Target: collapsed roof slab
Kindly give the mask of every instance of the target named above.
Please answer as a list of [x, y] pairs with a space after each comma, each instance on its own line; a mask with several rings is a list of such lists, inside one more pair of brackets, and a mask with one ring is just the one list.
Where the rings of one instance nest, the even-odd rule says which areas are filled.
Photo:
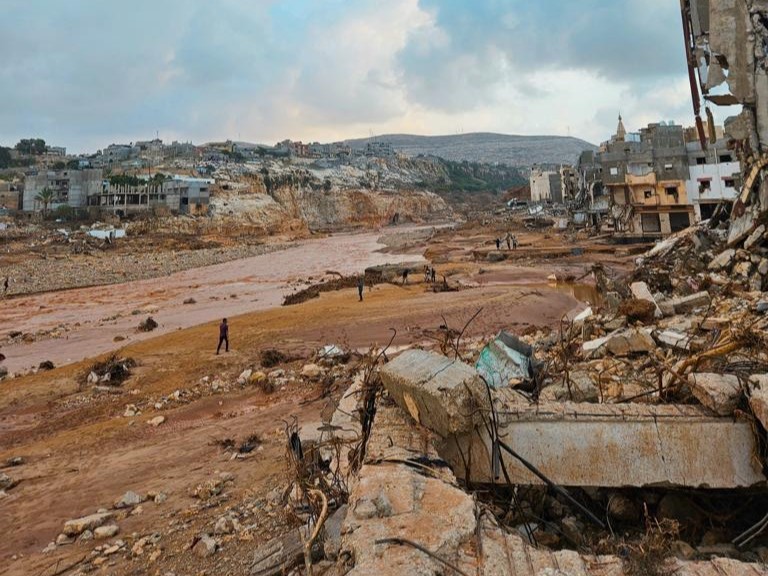
[[[758, 452], [750, 422], [714, 416], [698, 406], [625, 404], [617, 405], [566, 403], [548, 403], [535, 406], [512, 405], [498, 411], [500, 440], [556, 484], [567, 486], [619, 487], [670, 486], [697, 488], [740, 488], [763, 483], [766, 479], [753, 455]], [[491, 457], [492, 442], [486, 428], [477, 428], [472, 432], [444, 442], [439, 452], [453, 467], [457, 477], [467, 477], [463, 462], [468, 462], [470, 480], [480, 483], [498, 483], [500, 478], [492, 478]], [[502, 459], [513, 484], [536, 485], [543, 481], [502, 450]]]

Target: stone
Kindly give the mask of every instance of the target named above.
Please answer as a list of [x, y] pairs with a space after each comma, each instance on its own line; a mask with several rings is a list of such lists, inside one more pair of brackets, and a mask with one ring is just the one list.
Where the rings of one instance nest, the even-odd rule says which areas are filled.
[[718, 271], [727, 268], [731, 266], [735, 257], [736, 251], [733, 249], [726, 249], [715, 257], [708, 265], [708, 269], [714, 271]]
[[230, 534], [234, 532], [234, 525], [231, 517], [227, 516], [221, 516], [217, 521], [214, 527], [214, 535], [223, 535]]
[[704, 519], [704, 515], [688, 497], [677, 493], [671, 492], [664, 495], [657, 506], [656, 515], [659, 519], [667, 519], [677, 521], [683, 523], [689, 523], [694, 526]]
[[676, 314], [684, 314], [701, 307], [708, 307], [711, 302], [711, 298], [708, 292], [703, 291], [694, 294], [669, 300]]
[[675, 315], [675, 310], [674, 306], [670, 300], [664, 300], [657, 303], [664, 317], [669, 317]]
[[671, 544], [671, 553], [677, 558], [681, 560], [689, 560], [693, 558], [696, 554], [696, 550], [691, 546], [687, 543], [681, 540], [677, 540]]
[[761, 241], [766, 230], [766, 226], [763, 224], [761, 224], [750, 234], [744, 242], [743, 246], [745, 250], [750, 250], [760, 241]]
[[584, 541], [584, 535], [585, 525], [576, 518], [572, 516], [561, 519], [560, 525], [563, 536], [572, 543], [578, 546], [582, 545]]
[[614, 519], [619, 521], [628, 523], [635, 522], [640, 518], [640, 508], [636, 501], [620, 493], [615, 493], [609, 499], [607, 509], [608, 514]]
[[342, 536], [341, 531], [343, 522], [346, 518], [349, 506], [345, 504], [340, 507], [329, 517], [324, 526], [325, 538], [323, 545], [324, 554], [326, 558], [334, 561], [338, 558], [341, 547], [341, 540]]
[[253, 370], [251, 369], [245, 369], [239, 376], [237, 380], [237, 383], [242, 386], [247, 384], [250, 380], [251, 374], [252, 376]]
[[104, 524], [112, 518], [112, 513], [108, 512], [98, 513], [67, 521], [64, 525], [63, 533], [68, 536], [77, 536], [87, 530], [92, 530]]
[[737, 407], [742, 393], [738, 377], [732, 374], [700, 373], [689, 374], [688, 380], [693, 394], [701, 404], [718, 414], [724, 416], [731, 415]]
[[14, 487], [18, 483], [6, 473], [0, 472], [0, 489], [4, 490], [8, 490]]
[[285, 377], [286, 373], [284, 369], [277, 369], [270, 372], [269, 371], [268, 378], [271, 380], [273, 380]]
[[593, 381], [589, 373], [585, 371], [574, 371], [569, 373], [570, 387], [570, 395], [569, 395], [567, 386], [564, 386], [562, 391], [563, 393], [561, 398], [559, 393], [555, 394], [558, 400], [571, 400], [575, 402], [598, 402], [600, 394], [599, 390]]
[[488, 262], [500, 262], [505, 260], [505, 257], [503, 253], [499, 251], [492, 251], [487, 254], [486, 258]]
[[160, 504], [166, 501], [167, 500], [167, 496], [164, 492], [160, 492], [155, 495], [153, 500], [155, 504]]
[[308, 364], [304, 365], [301, 371], [301, 376], [307, 378], [314, 379], [320, 377], [324, 373], [324, 369], [316, 364]]
[[627, 317], [622, 315], [623, 316], [617, 316], [607, 322], [603, 325], [606, 331], [614, 331], [619, 330], [627, 326]]
[[414, 420], [444, 437], [448, 437], [455, 433], [472, 429], [476, 420], [476, 403], [486, 397], [486, 390], [474, 368], [462, 362], [434, 353], [421, 350], [412, 349], [405, 351], [382, 367], [380, 374], [385, 387], [397, 404], [408, 412]]
[[132, 404], [128, 404], [130, 405], [127, 405], [124, 413], [123, 416], [127, 418], [136, 416], [136, 415], [140, 414], [140, 412], [136, 406]]
[[749, 276], [752, 269], [752, 263], [748, 261], [744, 261], [737, 264], [733, 267], [732, 275], [739, 275], [745, 278]]
[[93, 540], [94, 536], [93, 532], [90, 530], [85, 530], [80, 536], [77, 541], [84, 542], [85, 542]]
[[110, 524], [98, 527], [93, 531], [95, 539], [104, 539], [111, 538], [118, 534], [119, 530], [118, 525], [114, 524]]
[[633, 329], [622, 332], [613, 336], [609, 336], [606, 345], [607, 350], [615, 356], [626, 356], [637, 353], [646, 353], [655, 349], [656, 345], [653, 339], [647, 331], [638, 329]]
[[103, 550], [103, 555], [105, 556], [109, 556], [119, 552], [122, 547], [122, 545], [118, 542], [116, 542], [116, 543], [111, 546], [110, 546]]
[[215, 554], [217, 547], [217, 543], [215, 539], [204, 533], [199, 539], [193, 547], [193, 552], [200, 557], [209, 557]]
[[73, 541], [74, 543], [74, 538], [63, 533], [58, 535], [56, 540], [55, 542], [57, 546], [67, 545], [72, 543]]
[[154, 427], [157, 427], [161, 425], [166, 421], [166, 417], [162, 415], [160, 415], [153, 418], [148, 421], [148, 424]]
[[759, 264], [757, 269], [758, 273], [762, 276], [765, 276], [768, 272], [768, 258], [762, 258]]
[[749, 280], [749, 290], [753, 292], [759, 292], [762, 290], [763, 282], [763, 278], [758, 272], [754, 272]]
[[124, 494], [122, 498], [115, 503], [114, 507], [119, 509], [124, 508], [132, 507], [137, 505], [143, 502], [144, 500], [140, 495], [132, 491], [129, 491]]
[[260, 384], [267, 380], [267, 375], [262, 371], [256, 371], [251, 374], [249, 380], [250, 384]]
[[768, 311], [768, 301], [762, 300], [756, 304], [755, 308], [756, 312], [760, 313], [764, 313]]
[[43, 554], [48, 554], [55, 551], [57, 547], [57, 546], [55, 542], [50, 542], [42, 551]]

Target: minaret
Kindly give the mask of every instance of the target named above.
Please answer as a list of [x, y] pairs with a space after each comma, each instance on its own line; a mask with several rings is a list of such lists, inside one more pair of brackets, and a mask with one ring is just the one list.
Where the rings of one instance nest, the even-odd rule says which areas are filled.
[[618, 123], [616, 133], [614, 139], [616, 141], [624, 141], [626, 134], [626, 130], [623, 123], [621, 115], [619, 113], [618, 119]]

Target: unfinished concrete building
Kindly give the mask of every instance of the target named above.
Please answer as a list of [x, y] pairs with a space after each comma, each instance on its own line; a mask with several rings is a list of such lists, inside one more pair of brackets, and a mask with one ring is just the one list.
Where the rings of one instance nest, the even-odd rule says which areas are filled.
[[85, 208], [88, 204], [88, 198], [99, 193], [102, 187], [103, 174], [101, 169], [44, 171], [27, 174], [24, 189], [22, 209], [28, 212], [35, 212], [47, 209], [55, 209], [61, 206], [68, 206], [72, 208]]
[[718, 206], [722, 205], [729, 208], [736, 199], [738, 195], [737, 183], [740, 177], [740, 164], [735, 158], [733, 152], [727, 148], [727, 141], [721, 140], [703, 150], [699, 142], [690, 142], [686, 145], [688, 154], [690, 176], [686, 183], [688, 198], [692, 203], [697, 221], [706, 220], [713, 216]]
[[161, 181], [156, 178], [110, 179], [105, 181], [98, 192], [89, 196], [88, 205], [123, 216], [134, 214], [160, 207], [179, 214], [202, 215], [207, 214], [211, 190], [215, 180], [180, 176], [174, 177]]

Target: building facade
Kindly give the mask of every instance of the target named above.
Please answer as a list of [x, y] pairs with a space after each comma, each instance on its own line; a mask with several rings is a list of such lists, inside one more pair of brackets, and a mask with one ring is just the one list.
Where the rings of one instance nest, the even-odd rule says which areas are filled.
[[29, 212], [37, 212], [45, 209], [54, 210], [61, 206], [69, 206], [73, 208], [82, 208], [87, 206], [89, 197], [100, 192], [103, 178], [102, 169], [81, 170], [41, 171], [26, 174], [23, 197], [22, 210]]
[[534, 202], [551, 202], [560, 203], [563, 201], [561, 176], [559, 172], [546, 170], [534, 167], [531, 171], [529, 179], [531, 194], [531, 200]]
[[738, 182], [741, 171], [740, 164], [735, 158], [733, 152], [727, 149], [726, 142], [723, 138], [703, 151], [699, 142], [691, 142], [687, 144], [689, 171], [689, 177], [686, 183], [688, 198], [692, 202], [697, 221], [705, 220], [711, 217], [718, 205], [724, 204], [730, 207], [738, 195]]

